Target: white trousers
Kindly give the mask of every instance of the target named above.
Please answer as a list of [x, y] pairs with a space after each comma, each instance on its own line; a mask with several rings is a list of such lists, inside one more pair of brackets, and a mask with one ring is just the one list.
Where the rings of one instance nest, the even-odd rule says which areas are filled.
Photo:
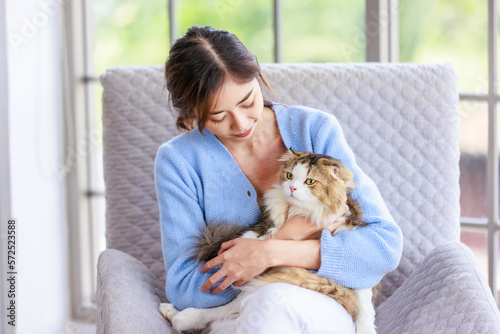
[[339, 303], [329, 297], [310, 290], [283, 283], [273, 283], [262, 287], [244, 299], [240, 308], [240, 316], [236, 319], [230, 319], [218, 320], [213, 322], [208, 333], [213, 334], [278, 334], [282, 333], [291, 334], [355, 334], [355, 326], [351, 316]]

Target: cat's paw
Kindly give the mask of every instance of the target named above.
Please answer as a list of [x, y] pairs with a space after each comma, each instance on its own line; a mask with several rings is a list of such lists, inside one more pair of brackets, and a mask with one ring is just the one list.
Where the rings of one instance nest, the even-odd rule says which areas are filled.
[[159, 307], [159, 311], [166, 320], [172, 321], [173, 317], [180, 312], [174, 308], [173, 304], [167, 303], [161, 303]]
[[204, 320], [206, 318], [202, 316], [202, 310], [194, 308], [187, 308], [176, 314], [171, 320], [173, 326], [175, 330], [180, 331], [178, 332], [184, 331], [207, 328], [208, 322]]

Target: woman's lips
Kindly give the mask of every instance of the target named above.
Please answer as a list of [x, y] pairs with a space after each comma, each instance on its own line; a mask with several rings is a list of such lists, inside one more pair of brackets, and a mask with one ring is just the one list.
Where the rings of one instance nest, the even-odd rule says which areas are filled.
[[244, 133], [237, 135], [235, 136], [242, 138], [247, 136], [251, 133], [253, 126], [254, 125], [252, 125], [249, 130], [248, 130]]

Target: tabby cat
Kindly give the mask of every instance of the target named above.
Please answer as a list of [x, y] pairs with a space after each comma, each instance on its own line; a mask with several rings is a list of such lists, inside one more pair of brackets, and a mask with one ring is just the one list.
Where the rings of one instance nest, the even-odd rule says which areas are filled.
[[[362, 213], [360, 206], [348, 193], [356, 186], [353, 180], [353, 174], [341, 161], [325, 155], [290, 150], [280, 159], [283, 163], [279, 173], [279, 183], [272, 189], [266, 192], [263, 199], [262, 216], [256, 224], [250, 227], [242, 227], [236, 224], [210, 223], [199, 238], [196, 247], [196, 258], [200, 261], [207, 261], [217, 256], [222, 243], [238, 237], [266, 239], [273, 236], [290, 216], [298, 215], [306, 217], [319, 228], [332, 221], [345, 220], [345, 224], [341, 225], [334, 233], [345, 230], [350, 230], [367, 225], [360, 220]], [[263, 285], [279, 282], [291, 284], [322, 293], [336, 300], [351, 314], [356, 326], [356, 333], [375, 333], [374, 319], [375, 315], [373, 303], [375, 289], [349, 289], [300, 267], [274, 267], [255, 277], [241, 287], [242, 291], [233, 301], [225, 305], [213, 308], [203, 309], [188, 308], [180, 312], [175, 309], [172, 304], [160, 304], [160, 313], [172, 323], [174, 328], [179, 331], [205, 328], [213, 320], [238, 316], [240, 303], [247, 296]], [[349, 210], [343, 217], [339, 217], [345, 202], [349, 206]]]

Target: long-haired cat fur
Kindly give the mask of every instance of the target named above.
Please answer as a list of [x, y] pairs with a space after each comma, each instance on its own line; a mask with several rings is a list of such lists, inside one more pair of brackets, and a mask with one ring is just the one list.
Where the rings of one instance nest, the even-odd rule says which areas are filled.
[[[358, 204], [348, 193], [356, 187], [353, 174], [341, 161], [325, 155], [289, 150], [281, 159], [283, 164], [279, 173], [279, 182], [263, 196], [262, 215], [258, 222], [249, 228], [233, 224], [210, 222], [199, 237], [195, 246], [196, 253], [194, 257], [199, 261], [207, 261], [217, 256], [222, 243], [238, 237], [266, 239], [273, 236], [290, 216], [300, 215], [305, 217], [319, 228], [334, 220], [345, 220], [345, 224], [341, 225], [335, 232], [350, 230], [367, 225], [361, 221], [362, 211]], [[336, 283], [302, 268], [292, 267], [274, 267], [255, 277], [240, 288], [242, 292], [231, 302], [222, 306], [206, 309], [188, 308], [180, 312], [175, 309], [172, 304], [164, 303], [160, 305], [160, 313], [172, 323], [175, 329], [179, 331], [205, 328], [213, 320], [230, 317], [237, 317], [239, 313], [239, 306], [244, 297], [266, 284], [279, 282], [292, 284], [324, 294], [334, 299], [342, 305], [353, 318], [356, 326], [356, 333], [375, 333], [374, 319], [375, 315], [373, 304], [379, 289], [350, 289]], [[350, 210], [344, 215], [338, 216], [346, 202]]]

